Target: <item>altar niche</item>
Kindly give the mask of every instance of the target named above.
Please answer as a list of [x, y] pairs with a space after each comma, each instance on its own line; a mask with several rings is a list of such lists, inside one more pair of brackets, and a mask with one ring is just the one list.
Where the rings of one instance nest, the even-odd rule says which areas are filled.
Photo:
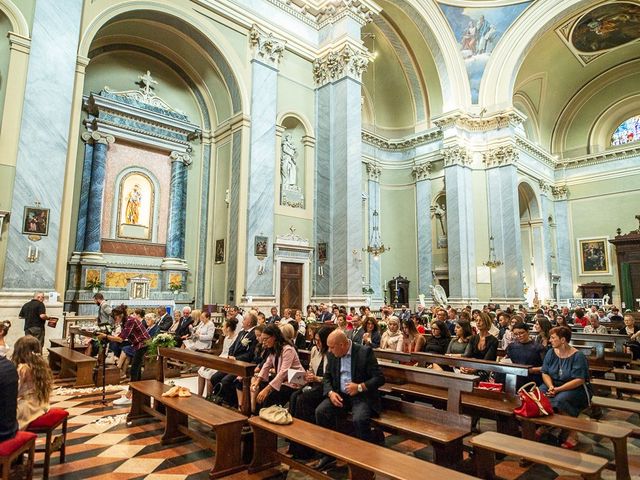
[[155, 188], [150, 178], [142, 172], [135, 170], [124, 175], [118, 186], [117, 237], [127, 239], [150, 240], [152, 232], [155, 201]]

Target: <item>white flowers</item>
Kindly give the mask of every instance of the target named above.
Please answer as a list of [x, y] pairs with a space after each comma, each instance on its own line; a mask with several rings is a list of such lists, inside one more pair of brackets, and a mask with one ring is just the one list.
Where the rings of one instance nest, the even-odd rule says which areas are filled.
[[250, 343], [250, 339], [245, 337], [241, 340], [241, 344], [245, 347], [247, 347]]

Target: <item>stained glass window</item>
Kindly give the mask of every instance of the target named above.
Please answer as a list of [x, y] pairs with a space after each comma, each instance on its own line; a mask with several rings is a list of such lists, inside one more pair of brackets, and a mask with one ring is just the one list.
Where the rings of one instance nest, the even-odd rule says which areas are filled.
[[640, 115], [638, 115], [628, 119], [618, 126], [611, 138], [611, 145], [614, 146], [622, 145], [640, 140]]

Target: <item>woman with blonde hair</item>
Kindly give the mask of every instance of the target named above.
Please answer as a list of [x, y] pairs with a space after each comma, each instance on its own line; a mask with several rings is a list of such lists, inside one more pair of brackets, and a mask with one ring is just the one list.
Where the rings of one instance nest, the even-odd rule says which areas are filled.
[[38, 339], [29, 335], [19, 338], [14, 347], [12, 361], [16, 366], [19, 376], [17, 407], [17, 418], [20, 429], [24, 429], [34, 420], [49, 410], [49, 399], [52, 389], [53, 380], [51, 371], [47, 363], [41, 355], [41, 347]]
[[380, 348], [383, 349], [393, 350], [397, 350], [398, 344], [402, 339], [402, 334], [400, 331], [400, 327], [399, 320], [397, 316], [390, 316], [387, 321], [387, 328], [382, 335], [381, 339]]

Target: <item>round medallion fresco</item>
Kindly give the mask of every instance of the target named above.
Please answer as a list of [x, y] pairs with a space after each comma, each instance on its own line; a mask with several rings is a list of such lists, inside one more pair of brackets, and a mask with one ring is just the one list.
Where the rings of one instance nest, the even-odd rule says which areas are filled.
[[622, 2], [602, 5], [591, 10], [578, 21], [571, 35], [571, 42], [576, 49], [582, 52], [591, 53], [615, 48], [640, 38], [640, 5], [633, 3]]

